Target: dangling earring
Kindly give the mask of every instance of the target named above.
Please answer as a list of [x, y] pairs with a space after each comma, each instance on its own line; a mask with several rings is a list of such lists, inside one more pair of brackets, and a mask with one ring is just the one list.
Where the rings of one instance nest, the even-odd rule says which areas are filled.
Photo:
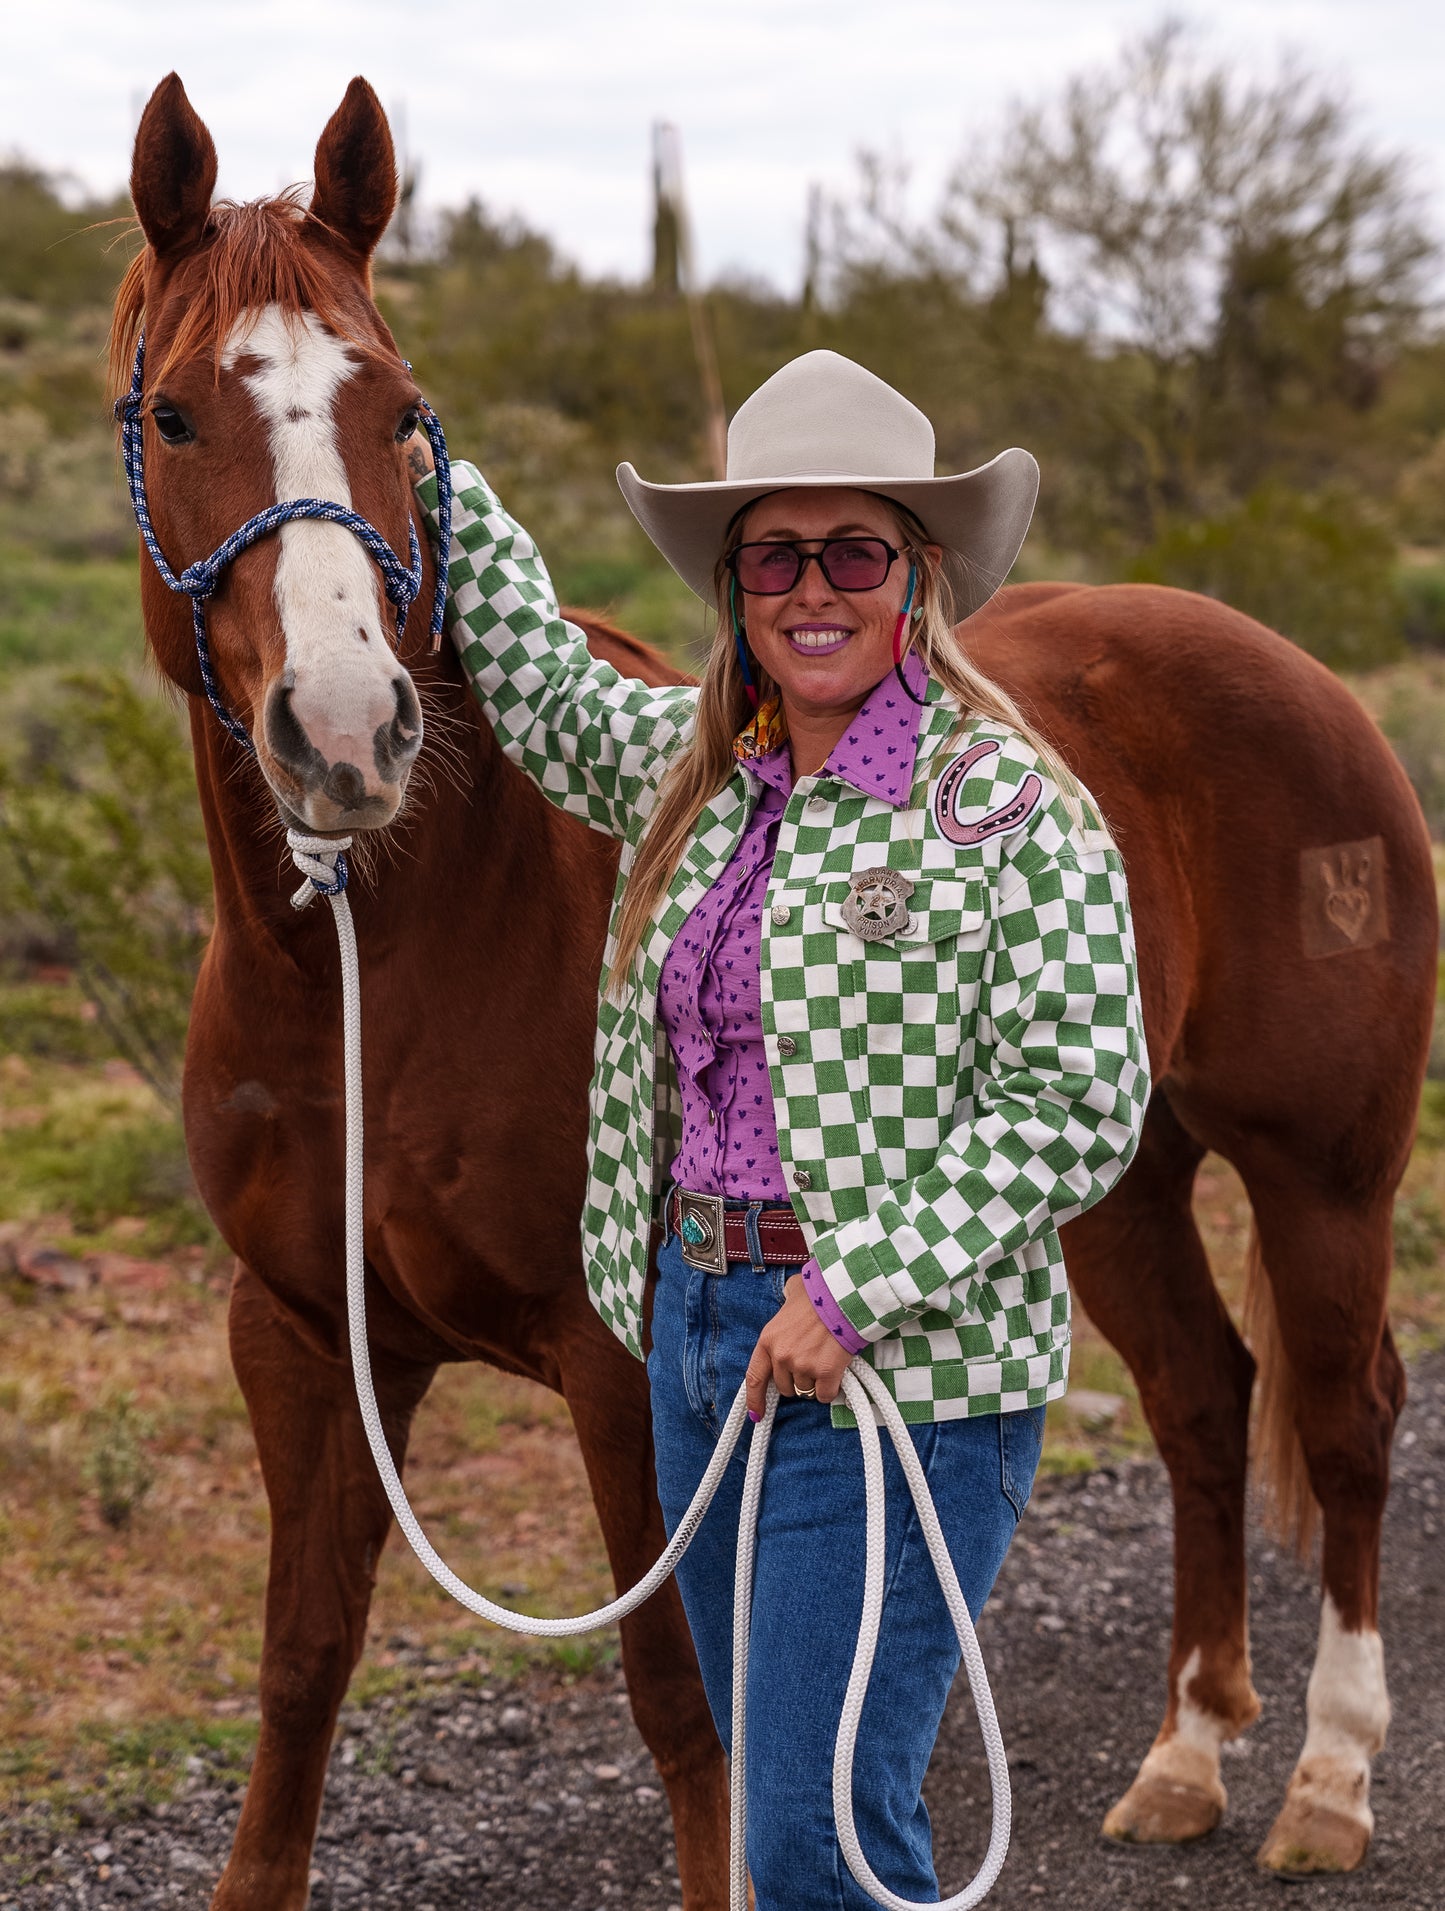
[[759, 705], [759, 696], [748, 658], [743, 626], [738, 614], [736, 603], [736, 577], [731, 576], [729, 588], [729, 607], [735, 644], [743, 678], [745, 692], [755, 712]]
[[894, 630], [892, 648], [895, 674], [901, 687], [910, 700], [921, 707], [927, 705], [927, 696], [916, 696], [903, 675], [901, 648], [903, 633], [910, 620], [910, 612], [913, 619], [921, 617], [923, 605], [913, 606], [917, 583], [916, 565], [910, 563], [907, 593]]

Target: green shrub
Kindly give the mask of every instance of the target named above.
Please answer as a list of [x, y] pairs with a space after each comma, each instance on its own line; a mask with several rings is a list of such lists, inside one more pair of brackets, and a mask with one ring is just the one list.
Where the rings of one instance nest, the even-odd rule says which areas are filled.
[[117, 1532], [126, 1529], [153, 1486], [156, 1472], [144, 1444], [155, 1431], [149, 1419], [136, 1412], [133, 1394], [121, 1392], [87, 1416], [88, 1448], [84, 1465], [84, 1477], [96, 1494], [103, 1521]]
[[1229, 604], [1290, 638], [1331, 667], [1369, 668], [1401, 654], [1402, 606], [1395, 576], [1395, 547], [1389, 534], [1345, 491], [1309, 496], [1266, 485], [1213, 517], [1174, 520], [1133, 563], [1128, 574], [1135, 581], [1163, 583], [1197, 591]]
[[1402, 606], [1402, 629], [1406, 643], [1416, 649], [1445, 650], [1445, 564], [1404, 568], [1398, 573], [1397, 586]]
[[115, 670], [70, 676], [45, 721], [33, 716], [22, 752], [0, 760], [0, 917], [26, 912], [42, 920], [75, 965], [78, 977], [116, 1047], [173, 1107], [178, 1103], [180, 1070], [192, 987], [209, 928], [212, 884], [188, 748], [174, 709]]

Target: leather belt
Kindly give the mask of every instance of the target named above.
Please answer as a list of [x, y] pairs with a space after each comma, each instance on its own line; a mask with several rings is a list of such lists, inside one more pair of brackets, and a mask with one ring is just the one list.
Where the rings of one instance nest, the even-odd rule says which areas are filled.
[[[723, 1197], [695, 1194], [677, 1187], [668, 1200], [668, 1219], [671, 1230], [677, 1234], [683, 1258], [691, 1267], [722, 1274], [730, 1263], [754, 1264], [754, 1250], [748, 1241], [748, 1214], [744, 1209], [725, 1209]], [[804, 1232], [788, 1204], [764, 1204], [756, 1216], [757, 1237], [763, 1265], [802, 1265], [811, 1253]]]

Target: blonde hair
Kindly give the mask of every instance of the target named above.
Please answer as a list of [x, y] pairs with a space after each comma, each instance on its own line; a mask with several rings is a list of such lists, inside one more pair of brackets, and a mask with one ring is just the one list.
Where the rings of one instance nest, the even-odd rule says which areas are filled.
[[[732, 521], [715, 572], [715, 595], [720, 609], [701, 683], [693, 737], [668, 766], [626, 882], [605, 993], [618, 1000], [655, 911], [689, 843], [701, 812], [726, 784], [736, 768], [733, 741], [753, 715], [737, 653], [728, 603], [726, 558], [741, 540], [750, 505]], [[896, 518], [902, 551], [918, 568], [917, 611], [902, 642], [904, 656], [916, 647], [928, 670], [959, 703], [960, 719], [939, 748], [948, 749], [976, 715], [1011, 728], [1035, 750], [1055, 783], [1075, 828], [1109, 830], [1093, 805], [1086, 823], [1081, 785], [1051, 745], [1025, 717], [1011, 695], [972, 663], [956, 623], [954, 597], [943, 569], [928, 555], [929, 536], [914, 515], [891, 498], [883, 498]], [[753, 663], [760, 702], [776, 692], [777, 686], [760, 663]]]

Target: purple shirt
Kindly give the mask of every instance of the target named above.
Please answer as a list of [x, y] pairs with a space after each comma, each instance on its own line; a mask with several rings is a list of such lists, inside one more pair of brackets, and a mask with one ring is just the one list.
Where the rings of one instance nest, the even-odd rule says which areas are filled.
[[[789, 1200], [779, 1158], [776, 1123], [762, 1031], [759, 951], [762, 911], [782, 817], [794, 785], [790, 749], [786, 742], [750, 764], [763, 786], [733, 858], [684, 923], [663, 964], [658, 1009], [677, 1065], [682, 1103], [682, 1143], [669, 1171], [675, 1180], [693, 1192], [776, 1202]], [[911, 796], [919, 711], [891, 673], [875, 687], [820, 772], [900, 808]], [[805, 1287], [825, 1324], [852, 1353], [862, 1346], [811, 1261], [803, 1269]], [[922, 665], [911, 655], [903, 668], [914, 694], [922, 696], [927, 679]]]

